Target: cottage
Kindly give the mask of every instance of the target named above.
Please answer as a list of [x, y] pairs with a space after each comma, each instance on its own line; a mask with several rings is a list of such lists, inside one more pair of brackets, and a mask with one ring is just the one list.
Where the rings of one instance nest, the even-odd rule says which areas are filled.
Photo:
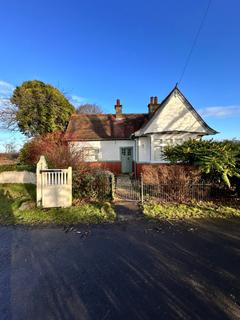
[[115, 107], [116, 114], [74, 114], [71, 118], [65, 134], [65, 139], [72, 147], [82, 151], [84, 161], [89, 163], [91, 166], [108, 169], [117, 174], [122, 173], [140, 173], [142, 164], [160, 164], [164, 163], [162, 152], [164, 147], [169, 144], [178, 144], [190, 139], [199, 139], [206, 135], [212, 135], [217, 133], [214, 129], [210, 128], [184, 96], [181, 92], [176, 86], [160, 104], [157, 97], [151, 97], [148, 106], [148, 113], [140, 114], [126, 114], [122, 113], [122, 106], [118, 98]]

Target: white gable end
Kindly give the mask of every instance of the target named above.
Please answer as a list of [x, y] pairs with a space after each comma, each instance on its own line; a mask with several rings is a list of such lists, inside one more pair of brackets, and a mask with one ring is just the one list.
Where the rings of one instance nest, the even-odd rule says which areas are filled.
[[144, 128], [137, 133], [141, 135], [144, 134], [177, 131], [180, 132], [198, 133], [203, 134], [209, 134], [208, 130], [201, 119], [196, 113], [189, 105], [187, 101], [176, 91], [174, 91], [163, 105], [159, 107], [159, 108], [152, 118]]

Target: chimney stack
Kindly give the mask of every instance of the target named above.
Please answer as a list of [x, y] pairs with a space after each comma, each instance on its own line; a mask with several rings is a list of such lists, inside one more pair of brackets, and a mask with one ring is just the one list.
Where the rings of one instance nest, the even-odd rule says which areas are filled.
[[150, 103], [148, 105], [149, 114], [151, 114], [156, 111], [156, 110], [160, 105], [158, 102], [158, 97], [156, 96], [154, 97], [150, 97]]
[[122, 112], [122, 106], [119, 98], [118, 100], [117, 98], [115, 107], [116, 115], [116, 119], [117, 119], [121, 118]]

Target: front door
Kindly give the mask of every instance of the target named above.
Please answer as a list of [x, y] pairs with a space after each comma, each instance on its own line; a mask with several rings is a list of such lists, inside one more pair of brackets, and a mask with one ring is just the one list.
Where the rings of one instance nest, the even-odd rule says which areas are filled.
[[121, 150], [121, 169], [122, 173], [131, 173], [132, 171], [133, 153], [133, 148], [131, 147], [122, 147]]

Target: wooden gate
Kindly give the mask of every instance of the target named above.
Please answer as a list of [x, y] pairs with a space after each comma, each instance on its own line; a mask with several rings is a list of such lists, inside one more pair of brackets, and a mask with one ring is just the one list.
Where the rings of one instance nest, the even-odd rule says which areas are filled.
[[40, 206], [48, 208], [53, 207], [68, 207], [72, 205], [72, 168], [70, 167], [67, 169], [48, 169], [47, 164], [45, 159], [42, 155], [37, 165], [37, 206]]

